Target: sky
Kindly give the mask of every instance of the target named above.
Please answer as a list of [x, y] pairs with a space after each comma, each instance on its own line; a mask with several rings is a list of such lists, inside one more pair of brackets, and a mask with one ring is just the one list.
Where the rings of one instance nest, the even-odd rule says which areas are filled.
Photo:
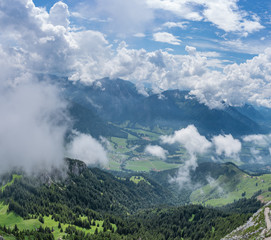
[[271, 2], [266, 0], [257, 1], [247, 0], [103, 0], [56, 1], [50, 0], [45, 1], [37, 0], [12, 0], [8, 1], [0, 0], [0, 45], [3, 58], [8, 58], [10, 65], [7, 69], [16, 67], [16, 71], [10, 71], [12, 78], [18, 78], [21, 72], [33, 74], [42, 73], [68, 77], [69, 81], [79, 81], [85, 84], [92, 84], [98, 79], [107, 77], [111, 79], [120, 78], [134, 82], [139, 92], [146, 95], [145, 87], [149, 86], [155, 94], [170, 89], [190, 90], [190, 95], [196, 96], [199, 101], [211, 108], [222, 108], [226, 105], [240, 106], [246, 103], [259, 106], [271, 107], [271, 62], [270, 36], [271, 12]]
[[[90, 136], [79, 133], [75, 134], [67, 150], [64, 141], [65, 135], [72, 125], [67, 112], [68, 104], [61, 96], [61, 89], [54, 82], [57, 76], [66, 77], [68, 81], [78, 82], [89, 85], [94, 84], [101, 87], [99, 80], [106, 77], [113, 79], [119, 78], [133, 82], [141, 94], [148, 95], [150, 91], [146, 91], [146, 85], [155, 93], [162, 94], [164, 90], [173, 89], [186, 90], [200, 102], [212, 109], [219, 109], [228, 106], [241, 106], [247, 103], [256, 106], [271, 108], [271, 2], [267, 0], [112, 0], [66, 0], [60, 1], [46, 0], [0, 0], [0, 113], [1, 117], [0, 132], [0, 159], [4, 159], [6, 167], [29, 165], [34, 162], [35, 167], [60, 163], [54, 159], [62, 160], [66, 153], [83, 158], [89, 154], [86, 149], [89, 144], [100, 150], [94, 159], [86, 159], [88, 163], [105, 164], [108, 160], [103, 146]], [[205, 145], [204, 149], [198, 149], [193, 146], [186, 146], [192, 157], [185, 167], [196, 167], [196, 153], [206, 151], [214, 145], [218, 155], [237, 155], [241, 146], [231, 135], [215, 137], [210, 143], [191, 126], [164, 139], [167, 142], [185, 142], [192, 135]], [[149, 146], [144, 151], [151, 155], [158, 152], [161, 159], [166, 158], [167, 152], [157, 146]], [[50, 76], [55, 76], [49, 83]]]
[[[106, 35], [112, 44], [124, 40], [130, 47], [138, 49], [143, 48], [149, 51], [171, 48], [176, 54], [184, 54], [186, 45], [195, 47], [201, 51], [213, 51], [220, 54], [221, 59], [232, 61], [240, 63], [249, 58], [263, 52], [266, 47], [270, 46], [271, 3], [267, 0], [259, 1], [245, 0], [241, 1], [231, 0], [221, 0], [217, 1], [207, 0], [141, 0], [137, 1], [133, 0], [129, 1], [118, 0], [84, 1], [73, 1], [67, 0], [62, 2], [67, 4], [71, 13], [70, 21], [73, 25], [99, 31]], [[48, 11], [57, 1], [46, 1], [34, 0], [35, 6], [45, 7]]]

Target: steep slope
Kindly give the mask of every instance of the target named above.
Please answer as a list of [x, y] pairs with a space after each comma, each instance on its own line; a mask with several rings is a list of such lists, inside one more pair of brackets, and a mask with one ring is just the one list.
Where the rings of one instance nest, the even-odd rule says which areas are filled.
[[44, 174], [37, 179], [24, 176], [20, 181], [16, 181], [11, 185], [6, 187], [5, 191], [0, 196], [8, 201], [14, 200], [15, 211], [18, 210], [21, 216], [26, 216], [29, 214], [36, 214], [37, 209], [52, 213], [51, 205], [58, 204], [73, 209], [77, 206], [101, 211], [128, 212], [132, 212], [140, 208], [150, 207], [157, 204], [164, 203], [170, 203], [174, 197], [170, 191], [162, 187], [157, 183], [150, 179], [146, 179], [146, 181], [142, 181], [137, 184], [129, 179], [121, 179], [117, 178], [112, 175], [97, 168], [89, 168], [82, 162], [75, 160], [67, 159], [69, 168], [68, 175], [64, 180], [55, 180], [60, 173], [54, 173], [54, 177]]
[[271, 238], [271, 220], [270, 222], [271, 211], [270, 213], [271, 202], [269, 202], [255, 213], [245, 224], [237, 228], [221, 240], [229, 240], [233, 239], [238, 240], [245, 239], [250, 240], [248, 239], [266, 240], [270, 240]]
[[201, 183], [202, 187], [196, 190], [191, 194], [190, 199], [192, 203], [196, 203], [209, 205], [216, 206], [221, 206], [235, 201], [244, 197], [248, 198], [253, 197], [257, 197], [263, 201], [269, 201], [271, 196], [270, 188], [271, 182], [271, 175], [267, 174], [256, 176], [252, 176], [241, 170], [235, 165], [231, 163], [222, 164], [208, 163], [204, 163], [199, 165], [199, 166], [193, 174], [192, 172], [192, 178], [194, 183]]
[[99, 138], [100, 136], [109, 137], [114, 137], [127, 138], [128, 134], [124, 132], [119, 128], [102, 120], [94, 111], [89, 108], [86, 108], [79, 104], [75, 103], [71, 103], [70, 106], [69, 111], [73, 121], [73, 128], [83, 133], [89, 134], [96, 138]]
[[162, 92], [162, 97], [159, 95], [153, 95], [145, 99], [138, 108], [137, 113], [138, 113], [134, 118], [134, 122], [138, 122], [145, 125], [154, 125], [156, 124], [169, 127], [170, 126], [177, 129], [181, 127], [185, 127], [189, 124], [193, 124], [198, 128], [201, 133], [206, 135], [223, 133], [237, 135], [241, 135], [258, 132], [262, 132], [262, 130], [258, 124], [240, 113], [234, 108], [230, 107], [226, 107], [222, 110], [210, 109], [203, 104], [200, 104], [194, 97], [188, 97], [188, 92], [173, 90]]

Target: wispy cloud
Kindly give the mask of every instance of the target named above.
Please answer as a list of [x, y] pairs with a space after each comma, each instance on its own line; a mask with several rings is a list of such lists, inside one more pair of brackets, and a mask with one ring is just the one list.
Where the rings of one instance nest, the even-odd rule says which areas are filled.
[[177, 28], [186, 29], [188, 24], [188, 22], [184, 21], [186, 22], [167, 22], [163, 24], [163, 27], [172, 28]]
[[184, 165], [180, 167], [176, 176], [172, 177], [170, 181], [178, 183], [180, 187], [190, 187], [190, 171], [195, 170], [198, 165], [197, 160], [197, 154], [201, 154], [205, 153], [210, 149], [212, 145], [204, 136], [200, 135], [197, 129], [194, 125], [189, 125], [188, 127], [175, 131], [173, 135], [165, 136], [161, 136], [162, 143], [173, 144], [178, 143], [185, 147], [189, 154], [189, 158], [185, 160]]
[[244, 37], [249, 34], [260, 30], [264, 28], [261, 24], [259, 18], [255, 14], [251, 14], [240, 9], [237, 4], [237, 1], [233, 0], [223, 0], [219, 1], [211, 0], [187, 0], [183, 1], [175, 0], [146, 0], [150, 7], [154, 9], [158, 9], [170, 12], [183, 19], [194, 21], [207, 21], [212, 23], [218, 28], [223, 30], [226, 32], [231, 32], [242, 33]]

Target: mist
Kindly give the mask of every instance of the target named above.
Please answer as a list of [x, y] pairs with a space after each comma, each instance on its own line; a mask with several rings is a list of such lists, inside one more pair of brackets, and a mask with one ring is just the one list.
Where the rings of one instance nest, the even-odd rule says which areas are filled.
[[0, 131], [0, 145], [1, 173], [9, 170], [13, 168], [19, 168], [29, 173], [44, 169], [49, 170], [52, 168], [61, 166], [63, 164], [64, 152], [64, 141], [65, 135], [70, 123], [67, 111], [67, 104], [60, 96], [57, 87], [46, 83], [39, 82], [31, 77], [31, 75], [26, 75], [25, 80], [11, 87], [4, 87], [0, 88], [0, 112], [1, 116]]
[[168, 155], [168, 151], [157, 145], [148, 145], [145, 149], [145, 151], [146, 153], [159, 158], [163, 160], [167, 159], [166, 158], [167, 153]]
[[67, 156], [71, 158], [78, 159], [84, 161], [87, 165], [96, 166], [105, 166], [108, 164], [108, 160], [106, 151], [99, 141], [98, 141], [91, 136], [90, 135], [77, 132], [74, 131], [74, 135], [71, 142], [67, 145]]
[[173, 135], [166, 136], [162, 136], [161, 139], [163, 143], [172, 144], [178, 143], [184, 146], [187, 151], [189, 155], [189, 158], [185, 160], [184, 165], [180, 167], [176, 176], [170, 178], [170, 182], [174, 182], [178, 184], [180, 188], [187, 187], [191, 187], [191, 183], [190, 172], [191, 170], [195, 170], [198, 165], [197, 160], [197, 155], [205, 153], [212, 147], [212, 143], [207, 140], [204, 136], [200, 135], [197, 129], [194, 125], [189, 125], [188, 127], [175, 131]]

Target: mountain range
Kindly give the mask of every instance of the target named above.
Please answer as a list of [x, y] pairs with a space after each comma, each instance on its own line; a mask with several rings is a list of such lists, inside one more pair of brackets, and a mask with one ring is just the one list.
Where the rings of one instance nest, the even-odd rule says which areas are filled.
[[143, 95], [139, 93], [135, 85], [131, 82], [119, 79], [112, 80], [105, 78], [100, 80], [96, 80], [93, 84], [88, 86], [78, 82], [71, 82], [63, 79], [58, 81], [64, 90], [64, 95], [71, 103], [71, 114], [75, 120], [75, 127], [82, 131], [91, 133], [95, 136], [99, 135], [108, 136], [123, 136], [124, 133], [117, 126], [113, 127], [111, 123], [119, 125], [125, 123], [132, 127], [139, 125], [150, 127], [152, 130], [155, 126], [175, 130], [193, 124], [197, 127], [200, 133], [205, 135], [224, 134], [230, 134], [237, 136], [252, 134], [267, 133], [269, 129], [268, 115], [270, 114], [268, 110], [264, 108], [257, 108], [247, 104], [241, 107], [234, 107], [225, 105], [223, 109], [211, 109], [205, 105], [199, 102], [195, 96], [191, 96], [188, 91], [172, 90], [165, 91], [158, 94], [148, 91], [149, 95]]

